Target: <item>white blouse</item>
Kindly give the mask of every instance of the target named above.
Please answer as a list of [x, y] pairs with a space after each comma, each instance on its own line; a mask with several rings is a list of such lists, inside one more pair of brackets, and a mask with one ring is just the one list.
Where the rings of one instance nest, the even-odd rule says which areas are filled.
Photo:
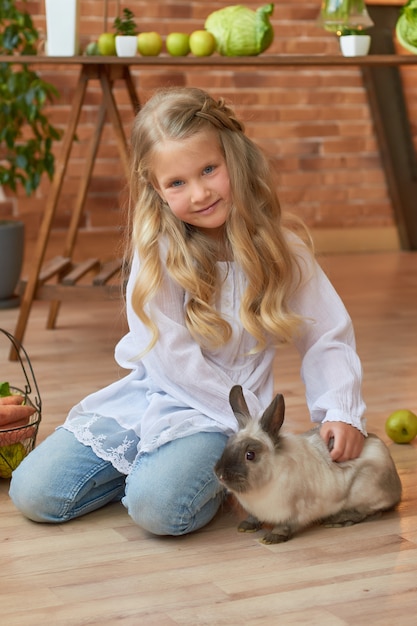
[[[149, 452], [174, 439], [203, 431], [230, 434], [238, 428], [229, 403], [229, 391], [234, 384], [241, 384], [251, 414], [256, 418], [271, 401], [274, 389], [273, 365], [276, 349], [270, 344], [263, 352], [251, 354], [255, 341], [240, 324], [239, 309], [245, 280], [242, 271], [233, 263], [219, 262], [218, 267], [223, 279], [221, 294], [217, 307], [233, 327], [232, 339], [218, 350], [203, 350], [191, 337], [185, 325], [184, 310], [187, 294], [165, 274], [164, 284], [147, 310], [159, 328], [159, 338], [152, 350], [139, 357], [149, 344], [151, 334], [134, 312], [131, 303], [131, 296], [140, 263], [134, 258], [126, 292], [129, 331], [116, 346], [115, 357], [118, 364], [130, 371], [125, 377], [88, 396], [71, 410], [64, 424], [81, 442], [92, 447], [99, 457], [109, 461], [122, 473], [128, 474], [138, 454]], [[293, 343], [302, 357], [301, 374], [306, 390], [306, 399], [312, 422], [341, 421], [353, 425], [365, 434], [364, 405], [361, 392], [362, 369], [355, 347], [355, 340], [351, 320], [341, 300], [324, 273], [298, 240], [291, 239], [303, 264], [303, 281], [290, 302], [290, 307], [304, 318], [301, 332]]]

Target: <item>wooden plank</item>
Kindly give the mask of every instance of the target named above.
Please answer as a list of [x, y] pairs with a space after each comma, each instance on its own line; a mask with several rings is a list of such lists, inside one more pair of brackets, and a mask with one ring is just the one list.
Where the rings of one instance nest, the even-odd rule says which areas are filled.
[[406, 4], [407, 0], [366, 0], [366, 4], [369, 5], [390, 6], [403, 6]]
[[258, 56], [238, 57], [223, 57], [219, 55], [207, 57], [195, 57], [191, 55], [179, 58], [166, 55], [155, 57], [145, 57], [139, 56], [127, 59], [122, 57], [110, 56], [80, 56], [68, 57], [28, 56], [20, 55], [12, 56], [0, 55], [0, 63], [4, 62], [12, 64], [46, 65], [81, 65], [85, 70], [89, 66], [114, 66], [127, 64], [132, 68], [167, 67], [174, 66], [177, 70], [185, 68], [202, 72], [202, 67], [209, 70], [236, 67], [251, 67], [256, 69], [309, 66], [345, 66], [378, 65], [383, 66], [396, 65], [417, 65], [417, 55], [382, 54], [362, 57], [344, 57], [339, 54], [330, 55], [316, 54], [263, 54]]
[[122, 287], [117, 284], [111, 284], [93, 287], [89, 284], [77, 284], [73, 285], [53, 284], [46, 283], [38, 288], [36, 292], [36, 300], [49, 301], [56, 299], [60, 301], [73, 301], [77, 302], [94, 301], [102, 301], [108, 299], [114, 300], [122, 296]]
[[41, 271], [39, 275], [39, 282], [43, 283], [50, 279], [54, 276], [61, 273], [71, 269], [73, 267], [71, 259], [67, 257], [57, 256], [49, 261], [43, 266]]
[[122, 259], [119, 259], [103, 264], [102, 268], [98, 274], [94, 277], [93, 282], [93, 286], [99, 286], [103, 285], [108, 282], [111, 278], [121, 271], [122, 265]]
[[65, 276], [60, 282], [64, 285], [71, 286], [75, 284], [84, 276], [91, 271], [100, 268], [100, 260], [96, 259], [88, 259], [82, 262], [77, 264], [72, 271]]

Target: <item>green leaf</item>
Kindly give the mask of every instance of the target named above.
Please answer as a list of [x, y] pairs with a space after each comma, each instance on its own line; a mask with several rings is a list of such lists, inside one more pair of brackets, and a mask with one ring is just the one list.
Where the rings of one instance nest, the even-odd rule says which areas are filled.
[[28, 161], [25, 155], [23, 154], [19, 154], [16, 158], [16, 166], [22, 169], [26, 169], [28, 164]]
[[115, 30], [117, 35], [130, 36], [136, 35], [138, 31], [136, 25], [134, 13], [130, 9], [126, 8], [122, 11], [122, 16], [117, 16], [113, 23], [113, 27]]
[[10, 386], [8, 382], [0, 382], [0, 397], [4, 397], [9, 396], [11, 395]]

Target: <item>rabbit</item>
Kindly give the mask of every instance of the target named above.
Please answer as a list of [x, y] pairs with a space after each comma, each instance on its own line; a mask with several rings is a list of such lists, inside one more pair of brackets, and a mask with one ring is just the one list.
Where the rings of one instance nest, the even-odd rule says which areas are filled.
[[257, 531], [265, 523], [274, 527], [261, 540], [265, 545], [288, 541], [297, 532], [316, 522], [333, 527], [348, 526], [379, 516], [382, 512], [392, 509], [401, 501], [402, 486], [395, 465], [387, 447], [376, 435], [370, 434], [365, 440], [364, 447], [360, 457], [350, 461], [337, 463], [332, 461], [328, 447], [320, 435], [320, 427], [315, 428], [303, 434], [282, 434], [280, 430], [284, 420], [285, 405], [283, 396], [278, 393], [258, 421], [251, 418], [241, 387], [237, 385], [230, 390], [230, 403], [239, 425], [239, 431], [229, 437], [223, 453], [214, 468], [218, 479], [236, 498], [250, 516], [239, 525], [239, 530], [244, 532]]

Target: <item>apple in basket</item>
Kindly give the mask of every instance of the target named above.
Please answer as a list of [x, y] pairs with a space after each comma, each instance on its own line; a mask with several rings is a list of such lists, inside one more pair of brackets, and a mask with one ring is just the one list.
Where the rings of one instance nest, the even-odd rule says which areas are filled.
[[10, 445], [6, 445], [0, 446], [0, 478], [10, 478], [14, 469], [18, 468], [17, 467], [26, 456], [26, 448], [21, 442], [17, 442]]

